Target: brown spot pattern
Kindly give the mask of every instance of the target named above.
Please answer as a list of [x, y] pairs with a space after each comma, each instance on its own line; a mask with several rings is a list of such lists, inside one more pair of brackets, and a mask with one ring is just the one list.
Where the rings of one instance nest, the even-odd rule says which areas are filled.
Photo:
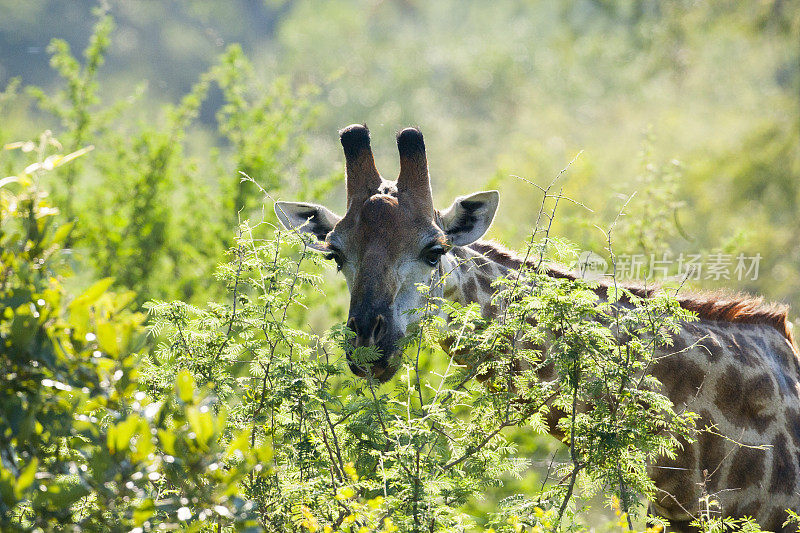
[[684, 440], [680, 439], [683, 449], [678, 451], [674, 460], [664, 457], [660, 458], [657, 465], [652, 468], [652, 477], [653, 481], [659, 489], [668, 493], [659, 495], [659, 504], [666, 508], [680, 513], [681, 507], [691, 508], [697, 499], [697, 488], [695, 484], [694, 475], [696, 471], [696, 455], [695, 447]]
[[690, 334], [695, 336], [699, 336], [705, 333], [698, 327], [696, 323], [690, 322], [683, 322], [683, 329]]
[[493, 291], [491, 284], [493, 280], [487, 276], [483, 276], [479, 275], [477, 278], [480, 286], [483, 291], [491, 295]]
[[717, 393], [714, 401], [726, 419], [731, 422], [734, 426], [742, 428], [753, 428], [762, 433], [775, 419], [775, 415], [761, 413], [774, 395], [774, 386], [769, 376], [764, 373], [751, 379], [745, 379], [741, 371], [734, 365], [729, 365], [716, 384]]
[[699, 448], [699, 458], [698, 469], [701, 473], [705, 469], [710, 476], [708, 490], [715, 490], [719, 487], [718, 478], [718, 470], [726, 455], [726, 440], [717, 434], [719, 432], [718, 428], [714, 427], [714, 422], [711, 414], [708, 410], [703, 410], [698, 413], [700, 417], [697, 422], [696, 427], [698, 428], [697, 441], [697, 445]]
[[688, 347], [688, 345], [681, 334], [673, 334], [671, 338], [673, 343], [673, 345], [664, 349], [667, 351], [670, 353], [677, 353], [685, 351]]
[[[786, 346], [767, 341], [760, 332], [731, 327], [731, 323], [763, 324], [772, 326], [787, 337], [785, 308], [766, 305], [759, 299], [744, 296], [715, 293], [682, 295], [678, 298], [682, 306], [697, 313], [703, 322], [683, 324], [683, 333], [673, 336], [673, 345], [662, 352], [674, 354], [658, 360], [651, 373], [663, 383], [664, 391], [677, 406], [691, 402], [702, 387], [713, 386], [714, 403], [731, 426], [742, 430], [753, 429], [763, 434], [777, 418], [773, 410], [779, 401], [776, 394], [797, 396], [796, 379], [761, 372], [750, 375], [759, 364], [773, 360], [789, 370], [798, 369], [798, 356], [790, 345], [788, 362]], [[730, 454], [732, 444], [714, 433], [726, 431], [727, 423], [710, 431], [702, 430], [714, 422], [711, 411], [701, 410], [696, 444], [686, 444], [674, 460], [660, 459], [658, 466], [671, 468], [653, 468], [654, 483], [688, 508], [696, 506], [697, 474], [705, 469], [709, 475], [707, 490], [714, 492], [726, 488], [745, 489], [769, 484], [769, 493], [792, 493], [798, 475], [792, 458], [800, 446], [800, 410], [790, 408], [786, 415], [786, 434], [777, 436], [771, 451], [741, 446]], [[475, 275], [464, 282], [462, 290], [476, 300], [493, 292], [491, 284], [495, 268], [489, 262], [476, 261]], [[769, 516], [770, 504], [758, 499], [738, 503], [730, 512], [770, 519], [768, 525], [777, 531], [781, 529], [784, 512]], [[469, 247], [506, 268], [518, 268], [522, 261], [501, 247], [487, 243], [477, 243]], [[653, 288], [627, 286], [637, 296], [646, 297], [655, 292]], [[554, 277], [574, 279], [571, 273], [550, 267], [548, 274]], [[671, 496], [658, 499], [667, 507], [678, 507]], [[719, 375], [715, 383], [703, 383], [707, 372]], [[723, 369], [713, 366], [726, 359], [731, 363]], [[727, 459], [732, 468], [720, 469], [721, 463]], [[604, 286], [602, 282], [596, 291], [602, 296]], [[484, 311], [489, 311], [488, 302], [483, 302]], [[761, 362], [760, 354], [768, 358]], [[728, 470], [726, 480], [721, 475]]]
[[482, 306], [482, 312], [483, 316], [487, 317], [498, 316], [498, 307], [493, 304], [487, 303]]
[[470, 303], [478, 301], [478, 290], [477, 285], [474, 278], [469, 278], [462, 286], [462, 288], [466, 302]]
[[752, 518], [756, 517], [763, 506], [762, 501], [758, 499], [740, 508], [740, 514], [743, 516], [747, 516]]
[[742, 446], [738, 450], [733, 457], [732, 462], [733, 467], [728, 477], [727, 486], [732, 489], [744, 489], [758, 484], [759, 480], [761, 479], [759, 474], [763, 472], [766, 453], [764, 449], [746, 447]]
[[776, 493], [791, 494], [794, 490], [797, 475], [787, 447], [787, 440], [785, 435], [781, 433], [776, 437], [773, 450], [773, 461], [771, 479], [769, 490], [772, 493]]
[[791, 526], [783, 527], [783, 523], [786, 521], [787, 515], [783, 509], [775, 509], [772, 513], [769, 519], [765, 522], [760, 524], [762, 528], [764, 528], [768, 531], [772, 531], [778, 533], [794, 533], [795, 529]]
[[796, 447], [800, 449], [800, 410], [790, 408], [786, 410], [787, 432], [794, 442]]
[[753, 344], [746, 337], [739, 333], [735, 333], [731, 336], [729, 336], [728, 351], [742, 364], [751, 367], [756, 366], [756, 361], [750, 352]]
[[483, 273], [488, 276], [492, 276], [496, 273], [492, 262], [488, 260], [482, 259], [477, 259], [476, 262], [479, 270]]
[[666, 394], [676, 406], [689, 401], [697, 395], [699, 389], [702, 385], [705, 377], [703, 370], [698, 364], [688, 359], [685, 353], [670, 355], [658, 360], [652, 373], [662, 384]]

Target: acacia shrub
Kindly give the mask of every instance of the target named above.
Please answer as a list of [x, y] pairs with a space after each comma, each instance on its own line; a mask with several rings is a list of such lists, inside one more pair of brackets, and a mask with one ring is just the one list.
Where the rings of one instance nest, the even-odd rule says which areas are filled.
[[[495, 304], [504, 311], [498, 319], [484, 320], [477, 305], [462, 306], [440, 299], [438, 284], [419, 287], [427, 296], [419, 325], [407, 336], [403, 367], [390, 385], [351, 376], [341, 351], [351, 333], [341, 324], [326, 332], [310, 332], [302, 321], [304, 302], [321, 288], [317, 256], [299, 234], [276, 230], [272, 238], [254, 238], [262, 224], [240, 226], [237, 242], [216, 274], [228, 289], [229, 300], [199, 308], [179, 301], [148, 303], [152, 332], [165, 340], [141, 369], [153, 398], [165, 393], [182, 370], [215, 391], [215, 408], [230, 409], [229, 429], [249, 432], [252, 445], [269, 444], [275, 452], [268, 467], [242, 482], [242, 497], [253, 501], [263, 528], [270, 531], [379, 531], [465, 531], [482, 525], [498, 531], [547, 530], [579, 530], [589, 495], [602, 494], [625, 513], [625, 529], [643, 514], [642, 500], [655, 492], [644, 466], [661, 455], [675, 456], [678, 437], [692, 439], [694, 414], [675, 412], [654, 378], [645, 374], [657, 347], [669, 344], [680, 323], [692, 317], [668, 294], [641, 300], [620, 287], [601, 300], [590, 282], [555, 279], [528, 267], [496, 283]], [[488, 488], [529, 468], [529, 460], [518, 456], [503, 430], [512, 426], [545, 433], [545, 418], [551, 409], [559, 409], [559, 427], [569, 448], [569, 460], [550, 473], [552, 480], [539, 493], [515, 496], [502, 501], [495, 513], [471, 517], [464, 504]], [[461, 365], [441, 352], [442, 341], [467, 354]], [[549, 381], [540, 380], [538, 369], [554, 363], [559, 378]], [[376, 353], [361, 347], [352, 356], [367, 366]], [[435, 357], [449, 362], [435, 371], [426, 371], [426, 362]]]

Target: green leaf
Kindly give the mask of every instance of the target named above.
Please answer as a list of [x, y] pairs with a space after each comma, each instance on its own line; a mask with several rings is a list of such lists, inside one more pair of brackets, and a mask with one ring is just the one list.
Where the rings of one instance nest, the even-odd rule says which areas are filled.
[[134, 523], [138, 526], [140, 526], [154, 515], [156, 509], [153, 501], [151, 498], [147, 498], [139, 503], [133, 512], [133, 517]]
[[195, 382], [193, 376], [186, 370], [184, 369], [179, 371], [176, 378], [176, 391], [180, 399], [185, 403], [190, 403], [194, 395], [195, 387]]
[[59, 227], [53, 235], [50, 240], [50, 244], [57, 244], [63, 242], [70, 233], [74, 226], [74, 222], [68, 222], [59, 226]]
[[207, 411], [202, 413], [197, 407], [192, 407], [187, 410], [187, 418], [191, 428], [196, 436], [196, 441], [202, 446], [206, 448], [214, 434], [214, 426], [211, 413]]
[[35, 478], [39, 462], [37, 458], [33, 458], [29, 464], [21, 471], [14, 490], [16, 497], [21, 498], [24, 493], [32, 484]]
[[80, 305], [89, 306], [95, 302], [106, 292], [115, 279], [109, 277], [100, 280], [96, 282], [70, 304], [70, 309], [74, 306]]
[[614, 303], [620, 300], [624, 296], [623, 288], [613, 284], [608, 287], [607, 294], [607, 301], [610, 303]]
[[82, 339], [89, 331], [90, 317], [89, 306], [81, 303], [76, 300], [69, 304], [70, 314], [70, 320], [73, 326], [75, 336]]
[[175, 455], [176, 451], [175, 450], [176, 435], [172, 432], [163, 428], [158, 430], [159, 441], [164, 452], [170, 455]]
[[86, 495], [89, 494], [89, 490], [84, 486], [73, 476], [62, 477], [56, 481], [49, 484], [46, 492], [37, 491], [34, 496], [34, 506], [38, 508], [45, 507], [51, 509], [66, 509]]
[[118, 356], [120, 352], [117, 340], [117, 333], [115, 325], [109, 322], [104, 321], [97, 324], [97, 339], [101, 349], [110, 355], [114, 356]]
[[27, 348], [28, 344], [36, 333], [37, 324], [37, 320], [32, 316], [30, 310], [24, 305], [17, 308], [13, 316], [13, 320], [11, 326], [11, 334], [12, 346], [19, 348]]

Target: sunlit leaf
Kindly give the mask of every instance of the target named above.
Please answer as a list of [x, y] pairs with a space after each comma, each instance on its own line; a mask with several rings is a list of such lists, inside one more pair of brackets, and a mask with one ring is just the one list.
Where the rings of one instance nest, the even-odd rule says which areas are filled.
[[179, 398], [185, 403], [190, 403], [193, 398], [196, 385], [193, 376], [186, 370], [184, 369], [179, 371], [176, 377], [176, 390]]

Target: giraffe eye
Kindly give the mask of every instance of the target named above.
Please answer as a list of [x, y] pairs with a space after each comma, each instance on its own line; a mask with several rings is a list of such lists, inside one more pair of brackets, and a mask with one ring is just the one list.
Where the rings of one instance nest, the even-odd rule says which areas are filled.
[[344, 263], [344, 258], [341, 252], [337, 249], [331, 248], [329, 253], [324, 258], [329, 259], [335, 260], [337, 268], [337, 272], [341, 270]]
[[432, 267], [436, 266], [441, 258], [446, 252], [445, 248], [437, 243], [433, 245], [425, 248], [421, 255], [421, 260], [428, 265]]

